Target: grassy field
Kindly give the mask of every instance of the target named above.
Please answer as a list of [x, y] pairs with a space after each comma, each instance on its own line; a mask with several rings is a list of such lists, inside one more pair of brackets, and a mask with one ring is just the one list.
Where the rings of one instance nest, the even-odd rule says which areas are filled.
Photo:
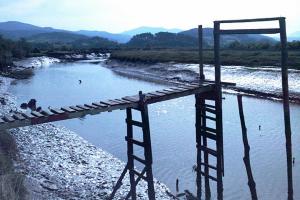
[[[169, 62], [171, 61], [183, 63], [198, 63], [198, 50], [119, 50], [111, 52], [111, 58], [123, 61], [140, 62], [150, 63], [163, 62]], [[280, 66], [280, 51], [256, 51], [234, 50], [222, 50], [220, 56], [221, 54], [221, 63], [224, 65], [231, 65], [254, 66]], [[300, 51], [289, 51], [289, 55], [288, 64], [290, 68], [300, 69]], [[203, 55], [205, 64], [213, 64], [213, 58], [214, 54], [212, 50], [204, 50]]]

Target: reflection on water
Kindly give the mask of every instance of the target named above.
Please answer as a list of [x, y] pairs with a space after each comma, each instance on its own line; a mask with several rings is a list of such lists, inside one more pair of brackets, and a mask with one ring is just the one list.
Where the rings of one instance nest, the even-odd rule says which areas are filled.
[[[35, 71], [36, 75], [29, 80], [22, 80], [16, 85], [11, 86], [10, 91], [17, 96], [19, 103], [27, 101], [32, 98], [36, 98], [39, 105], [43, 107], [56, 107], [65, 105], [82, 104], [104, 99], [113, 98], [136, 94], [141, 90], [145, 92], [159, 89], [165, 86], [117, 76], [109, 70], [98, 65], [85, 63], [55, 64], [48, 68]], [[196, 162], [194, 96], [187, 97], [159, 103], [149, 106], [150, 123], [154, 163], [153, 165], [154, 177], [167, 184], [175, 194], [176, 188], [176, 179], [179, 179], [179, 193], [186, 189], [195, 194], [196, 190], [196, 175], [192, 168]], [[285, 149], [285, 144], [282, 103], [260, 99], [245, 97], [243, 102], [249, 142], [251, 149], [251, 164], [256, 183], [258, 199], [286, 199], [287, 193], [287, 187]], [[247, 177], [243, 162], [243, 145], [236, 97], [232, 95], [225, 95], [226, 99], [223, 103], [225, 168], [224, 187], [224, 199], [250, 199], [251, 197], [247, 183]], [[95, 116], [88, 116], [83, 120], [76, 119], [65, 121], [59, 123], [78, 133], [85, 139], [111, 153], [126, 162], [126, 144], [124, 138], [126, 131], [124, 110], [110, 113], [105, 113]], [[300, 191], [296, 189], [300, 187], [300, 137], [298, 133], [300, 129], [300, 105], [291, 105], [291, 112], [293, 139], [293, 150], [295, 159], [294, 176], [295, 199], [300, 199]], [[215, 183], [211, 184], [212, 192], [212, 199], [216, 199]], [[138, 119], [138, 115], [134, 112], [134, 118]], [[139, 136], [137, 128], [134, 133]], [[80, 85], [77, 80], [83, 80]], [[137, 148], [137, 154], [142, 152]]]

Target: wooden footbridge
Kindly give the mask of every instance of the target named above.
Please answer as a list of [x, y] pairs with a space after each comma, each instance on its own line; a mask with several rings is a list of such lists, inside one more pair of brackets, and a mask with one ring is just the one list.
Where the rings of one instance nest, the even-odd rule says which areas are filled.
[[[65, 107], [55, 108], [27, 113], [20, 112], [16, 113], [12, 113], [0, 117], [0, 130], [27, 126], [69, 119], [82, 117], [86, 115], [93, 115], [116, 110], [126, 110], [127, 135], [125, 138], [127, 142], [127, 151], [128, 161], [124, 170], [122, 173], [111, 194], [110, 199], [113, 199], [115, 194], [122, 184], [122, 180], [128, 171], [131, 185], [129, 192], [125, 199], [136, 199], [136, 186], [142, 178], [148, 183], [148, 196], [150, 200], [155, 200], [155, 195], [152, 170], [152, 155], [150, 131], [150, 127], [148, 113], [148, 105], [159, 102], [165, 101], [190, 95], [195, 95], [196, 124], [197, 174], [197, 198], [201, 200], [202, 192], [202, 177], [204, 178], [205, 198], [209, 200], [211, 196], [210, 185], [210, 181], [215, 181], [217, 184], [217, 196], [218, 200], [223, 199], [223, 185], [224, 167], [222, 109], [222, 102], [220, 54], [220, 36], [223, 34], [271, 34], [280, 33], [281, 39], [281, 47], [282, 57], [281, 61], [282, 67], [283, 104], [286, 133], [287, 151], [287, 157], [288, 191], [289, 199], [292, 199], [293, 194], [292, 175], [292, 162], [291, 141], [290, 118], [289, 112], [287, 68], [286, 65], [287, 60], [285, 18], [281, 17], [277, 18], [252, 19], [238, 20], [214, 21], [214, 28], [215, 79], [213, 82], [205, 80], [203, 68], [202, 49], [202, 26], [199, 26], [199, 82], [179, 85], [175, 87], [147, 93], [139, 92], [139, 95], [127, 96], [122, 98]], [[227, 23], [262, 22], [263, 21], [279, 21], [279, 28], [271, 29], [246, 29], [224, 30], [220, 30], [220, 24]], [[139, 141], [134, 138], [133, 129], [134, 126], [142, 128], [143, 134], [142, 141]], [[144, 150], [144, 158], [134, 155], [134, 145], [141, 146]], [[132, 118], [132, 109], [138, 110], [141, 114], [141, 121], [137, 121]], [[140, 172], [136, 171], [134, 165], [135, 161], [139, 162], [144, 165], [144, 169]]]

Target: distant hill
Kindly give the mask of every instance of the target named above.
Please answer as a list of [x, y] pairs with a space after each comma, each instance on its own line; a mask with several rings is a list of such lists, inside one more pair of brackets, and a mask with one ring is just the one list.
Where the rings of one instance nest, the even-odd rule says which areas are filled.
[[25, 38], [30, 37], [34, 35], [42, 33], [46, 33], [58, 31], [62, 32], [64, 30], [60, 30], [54, 29], [50, 27], [40, 27], [25, 23], [23, 23], [15, 21], [10, 21], [6, 22], [1, 22], [0, 25], [0, 34], [4, 37], [11, 39], [16, 40], [20, 39], [21, 37]]
[[[0, 22], [0, 33], [3, 37], [15, 40], [17, 40], [21, 38], [24, 38], [32, 40], [33, 36], [38, 35], [38, 37], [42, 40], [44, 40], [47, 35], [40, 35], [38, 34], [51, 33], [63, 33], [76, 34], [83, 35], [91, 37], [96, 37], [94, 36], [102, 37], [106, 38], [110, 40], [115, 41], [122, 43], [128, 42], [130, 40], [131, 36], [120, 34], [113, 34], [108, 32], [100, 31], [90, 31], [86, 30], [76, 31], [71, 31], [59, 29], [55, 29], [50, 27], [43, 27], [35, 26], [30, 24], [14, 21], [9, 21], [7, 22]], [[58, 35], [57, 34], [51, 35], [52, 34], [48, 35], [53, 39], [54, 35]], [[71, 36], [73, 37], [71, 38], [75, 37], [77, 36]], [[50, 37], [49, 40], [51, 40]]]
[[[233, 42], [248, 43], [252, 43], [261, 42], [273, 44], [277, 41], [274, 38], [267, 36], [255, 34], [238, 34], [236, 35], [222, 35], [221, 38], [221, 43], [224, 45], [226, 45]], [[203, 35], [204, 41], [211, 45], [213, 45], [213, 28], [204, 28], [203, 31]], [[182, 34], [190, 36], [196, 38], [198, 38], [198, 29], [196, 28], [180, 32]]]
[[130, 35], [122, 34], [115, 34], [104, 31], [91, 31], [85, 30], [82, 30], [74, 32], [76, 33], [88, 36], [93, 37], [97, 36], [109, 39], [113, 41], [119, 42], [120, 43], [124, 43], [128, 42], [131, 38], [131, 36]]
[[133, 36], [138, 34], [145, 33], [150, 33], [154, 34], [160, 32], [164, 32], [177, 33], [183, 30], [177, 29], [168, 29], [160, 27], [149, 27], [143, 26], [141, 27], [140, 27], [126, 31], [122, 32], [122, 34]]
[[27, 38], [28, 43], [29, 42], [44, 43], [46, 42], [51, 43], [71, 43], [77, 40], [82, 39], [87, 39], [90, 37], [78, 34], [75, 34], [71, 32], [51, 32], [49, 33], [43, 33], [37, 34]]
[[33, 44], [38, 43], [36, 44], [48, 43], [57, 46], [66, 46], [66, 48], [71, 47], [71, 48], [80, 49], [90, 49], [109, 48], [113, 48], [118, 46], [118, 43], [113, 41], [108, 40], [108, 39], [96, 36], [97, 37], [91, 37], [70, 32], [53, 32], [49, 33], [41, 33], [33, 36], [27, 39], [27, 41], [32, 43]]
[[[30, 41], [35, 42], [64, 43], [74, 42], [76, 40], [87, 40], [88, 38], [97, 37], [105, 38], [109, 40], [121, 43], [126, 43], [135, 46], [139, 43], [143, 46], [148, 42], [147, 46], [158, 46], [173, 47], [182, 45], [184, 47], [188, 46], [193, 47], [197, 47], [197, 38], [198, 32], [197, 28], [184, 31], [177, 29], [169, 29], [158, 27], [147, 27], [145, 26], [123, 32], [124, 33], [117, 34], [101, 31], [91, 31], [87, 30], [71, 31], [59, 29], [55, 29], [50, 27], [41, 27], [25, 23], [14, 21], [10, 21], [6, 22], [0, 22], [0, 35], [6, 38], [17, 40], [23, 37]], [[253, 43], [257, 42], [273, 44], [277, 41], [273, 38], [262, 35], [227, 35], [222, 37], [222, 45], [226, 45], [233, 42], [248, 43]], [[204, 47], [209, 47], [213, 45], [213, 28], [204, 28]], [[153, 35], [153, 37], [148, 36], [148, 38], [139, 37], [135, 37], [135, 36], [143, 33], [149, 33]], [[300, 32], [290, 35], [295, 37], [295, 39], [300, 36]], [[165, 33], [163, 34], [157, 34], [159, 33]], [[146, 41], [140, 41], [142, 39]], [[174, 42], [174, 44], [170, 43]]]

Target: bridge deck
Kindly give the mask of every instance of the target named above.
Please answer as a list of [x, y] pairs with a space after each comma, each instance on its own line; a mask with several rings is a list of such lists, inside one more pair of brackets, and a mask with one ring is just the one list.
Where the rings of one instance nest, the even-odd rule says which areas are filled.
[[[104, 101], [95, 102], [90, 104], [78, 105], [71, 106], [59, 108], [52, 108], [45, 110], [39, 112], [35, 111], [24, 113], [21, 112], [17, 113], [12, 113], [0, 117], [0, 130], [2, 130], [20, 127], [45, 123], [64, 120], [82, 117], [86, 115], [94, 115], [98, 114], [102, 112], [109, 112], [115, 110], [120, 110], [128, 108], [134, 108], [138, 107], [139, 103], [139, 95], [135, 95], [133, 96], [127, 96], [120, 99], [115, 99]], [[188, 84], [174, 87], [153, 92], [145, 93], [145, 98], [144, 103], [151, 104], [159, 102], [173, 99], [190, 95], [208, 92], [214, 90], [214, 84], [208, 84], [204, 83], [202, 84]]]

